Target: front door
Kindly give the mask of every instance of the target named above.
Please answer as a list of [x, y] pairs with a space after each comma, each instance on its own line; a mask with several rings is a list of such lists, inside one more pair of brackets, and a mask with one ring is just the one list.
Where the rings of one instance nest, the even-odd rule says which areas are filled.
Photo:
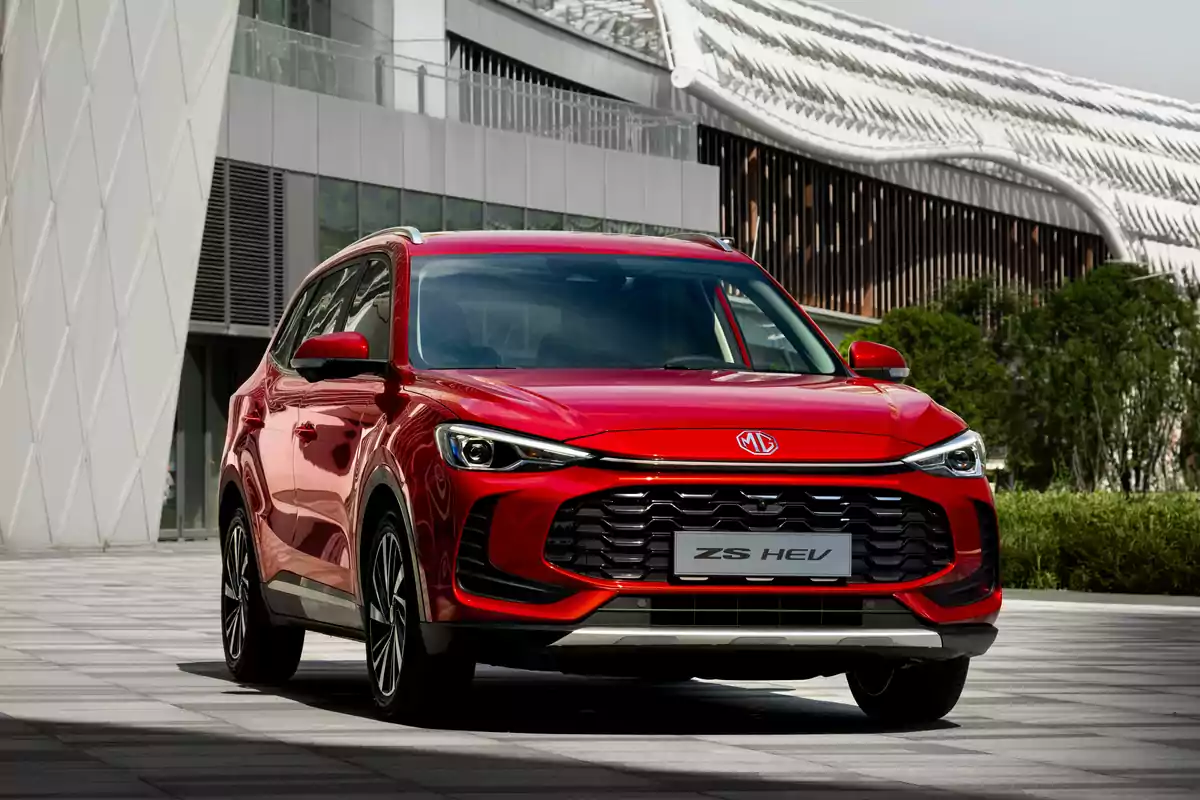
[[[352, 378], [320, 381], [310, 384], [300, 402], [297, 429], [299, 433], [293, 462], [298, 508], [294, 545], [297, 550], [321, 562], [312, 577], [332, 587], [354, 595], [351, 554], [357, 545], [354, 531], [357, 483], [363, 478], [359, 467], [365, 438], [377, 429], [383, 416], [380, 401], [386, 390], [385, 378], [366, 375]], [[353, 277], [341, 285], [336, 302], [341, 312], [333, 328], [320, 332], [351, 331], [363, 334], [369, 345], [369, 359], [388, 360], [391, 313], [391, 272], [387, 257], [369, 257], [351, 269]]]
[[243, 477], [257, 517], [259, 556], [263, 580], [268, 582], [280, 572], [296, 571], [291, 546], [294, 534], [297, 513], [292, 455], [299, 404], [308, 384], [287, 367], [296, 343], [296, 336], [313, 292], [307, 289], [292, 306], [262, 366], [263, 376], [241, 406], [241, 424], [248, 433], [247, 446], [257, 449], [257, 456], [242, 463], [258, 464], [259, 474]]

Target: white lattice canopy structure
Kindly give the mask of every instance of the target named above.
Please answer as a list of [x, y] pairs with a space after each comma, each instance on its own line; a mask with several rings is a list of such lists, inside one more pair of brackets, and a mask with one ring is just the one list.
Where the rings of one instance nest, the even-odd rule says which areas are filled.
[[[819, 158], [865, 164], [938, 161], [1054, 190], [1078, 203], [1103, 233], [1115, 258], [1142, 260], [1157, 270], [1195, 275], [1200, 268], [1200, 105], [1053, 72], [930, 39], [804, 0], [655, 0], [614, 2], [555, 0], [545, 12], [594, 36], [620, 30], [622, 46], [643, 43], [642, 51], [670, 66], [674, 83], [768, 138]], [[647, 31], [646, 8], [657, 11], [658, 32]], [[640, 25], [645, 35], [631, 34]]]

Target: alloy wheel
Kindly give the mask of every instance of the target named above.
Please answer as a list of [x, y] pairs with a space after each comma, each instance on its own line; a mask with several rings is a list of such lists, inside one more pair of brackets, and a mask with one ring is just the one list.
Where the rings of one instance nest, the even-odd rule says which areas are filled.
[[405, 596], [403, 550], [395, 529], [385, 528], [379, 536], [373, 557], [368, 612], [368, 642], [373, 674], [377, 690], [382, 697], [390, 698], [397, 692], [403, 663], [407, 626], [407, 603]]
[[230, 659], [235, 661], [241, 657], [245, 642], [249, 612], [250, 588], [248, 538], [245, 526], [240, 519], [236, 519], [231, 526], [227, 537], [222, 570], [222, 617], [224, 638]]

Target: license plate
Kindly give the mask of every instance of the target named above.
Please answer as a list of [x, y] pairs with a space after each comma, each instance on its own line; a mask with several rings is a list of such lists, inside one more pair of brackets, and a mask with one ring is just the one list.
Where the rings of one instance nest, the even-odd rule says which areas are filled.
[[796, 577], [848, 577], [851, 571], [851, 536], [847, 534], [791, 533], [774, 534], [742, 533], [698, 533], [676, 532], [674, 543], [674, 573], [679, 576]]

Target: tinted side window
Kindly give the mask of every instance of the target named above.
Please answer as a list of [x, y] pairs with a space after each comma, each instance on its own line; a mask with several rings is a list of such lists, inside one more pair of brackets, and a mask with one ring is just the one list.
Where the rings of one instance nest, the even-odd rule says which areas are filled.
[[300, 326], [309, 299], [312, 293], [312, 286], [309, 286], [298, 296], [287, 317], [280, 325], [279, 332], [271, 347], [271, 355], [276, 361], [286, 364], [290, 358], [296, 343], [296, 333]]
[[727, 286], [727, 299], [741, 331], [754, 368], [767, 371], [815, 371], [787, 337], [770, 318], [761, 307], [749, 297]]
[[297, 344], [313, 337], [338, 331], [345, 317], [345, 313], [350, 303], [361, 265], [357, 265], [333, 271], [319, 281], [312, 299], [304, 313], [304, 317], [300, 325], [300, 333], [296, 340]]
[[371, 258], [367, 263], [353, 296], [344, 330], [361, 333], [369, 344], [369, 359], [388, 360], [390, 353], [390, 327], [392, 312], [391, 287], [391, 272], [387, 260], [380, 258]]

